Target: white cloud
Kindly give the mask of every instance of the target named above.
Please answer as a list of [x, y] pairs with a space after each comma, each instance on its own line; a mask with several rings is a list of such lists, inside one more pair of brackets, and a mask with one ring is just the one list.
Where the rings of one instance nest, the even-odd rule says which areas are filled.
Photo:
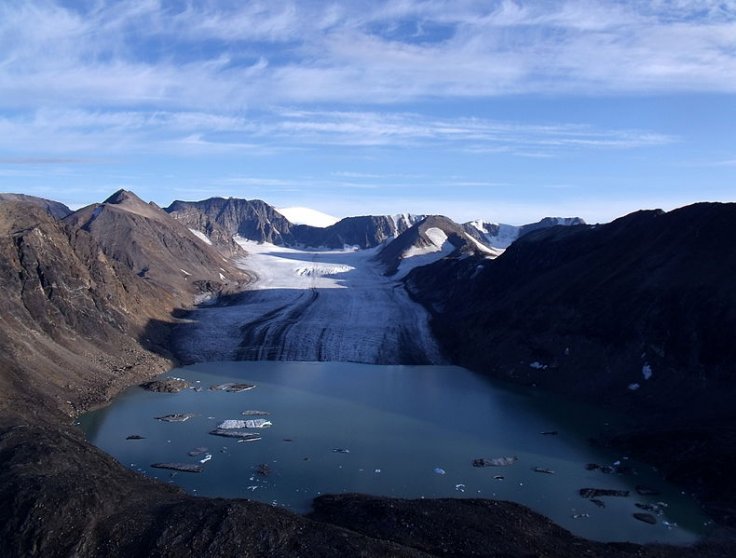
[[[51, 0], [33, 0], [0, 5], [0, 78], [3, 106], [28, 107], [57, 102], [88, 108], [151, 105], [189, 110], [304, 102], [384, 103], [450, 96], [487, 96], [521, 93], [614, 93], [695, 91], [735, 92], [736, 66], [736, 9], [733, 2], [700, 1], [636, 2], [618, 3], [575, 0], [531, 3], [462, 1], [452, 3], [414, 0], [339, 5], [316, 2], [279, 1], [236, 3], [184, 3], [178, 11], [155, 0], [127, 3], [100, 0], [73, 11]], [[435, 25], [445, 30], [438, 40], [417, 40], [417, 30]]]

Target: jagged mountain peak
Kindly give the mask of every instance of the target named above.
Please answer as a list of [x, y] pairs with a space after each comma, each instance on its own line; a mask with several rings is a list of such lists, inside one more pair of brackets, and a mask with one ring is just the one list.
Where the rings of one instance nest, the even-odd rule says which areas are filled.
[[120, 189], [113, 194], [100, 204], [96, 204], [97, 214], [106, 208], [125, 211], [153, 219], [160, 219], [166, 216], [162, 210], [154, 203], [147, 203], [131, 191]]
[[106, 199], [103, 203], [110, 204], [122, 204], [127, 202], [144, 203], [137, 195], [130, 191], [124, 189], [120, 189], [114, 193]]

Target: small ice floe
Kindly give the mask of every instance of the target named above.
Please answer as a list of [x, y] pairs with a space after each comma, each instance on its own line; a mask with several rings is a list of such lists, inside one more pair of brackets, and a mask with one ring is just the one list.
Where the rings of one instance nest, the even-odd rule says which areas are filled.
[[236, 419], [228, 419], [219, 424], [217, 428], [222, 429], [240, 429], [247, 428], [251, 429], [266, 428], [272, 426], [271, 422], [265, 419], [260, 418], [258, 419], [248, 419], [244, 420]]
[[253, 409], [251, 410], [246, 410], [241, 413], [242, 416], [266, 416], [270, 415], [270, 412], [261, 410], [257, 410]]
[[376, 468], [375, 470], [374, 468], [374, 473], [381, 473], [381, 469], [380, 468]]
[[244, 430], [234, 429], [224, 429], [218, 428], [209, 432], [211, 435], [234, 438], [250, 441], [255, 438], [260, 439], [260, 435], [255, 433]]
[[178, 413], [172, 414], [162, 416], [154, 417], [157, 420], [167, 422], [183, 422], [188, 420], [196, 415], [192, 413]]
[[631, 391], [635, 391], [639, 389], [640, 388], [640, 384], [636, 383], [632, 383], [628, 385], [628, 389]]
[[445, 475], [446, 473], [446, 472], [443, 468], [437, 467], [435, 468], [434, 469], [434, 473], [438, 474], [439, 475]]
[[212, 459], [212, 454], [207, 453], [201, 460], [198, 461], [202, 464], [203, 464], [207, 462]]
[[466, 485], [462, 483], [460, 483], [455, 485], [455, 490], [459, 492], [465, 492]]
[[503, 480], [506, 478], [502, 475], [496, 475], [492, 477], [494, 478], [492, 479], [497, 480]]
[[334, 453], [350, 454], [350, 450], [345, 448], [333, 448], [332, 451]]
[[210, 386], [209, 391], [223, 391], [233, 393], [248, 391], [253, 389], [256, 387], [254, 384], [240, 383], [225, 383], [221, 384], [217, 384]]
[[251, 486], [247, 486], [246, 489], [252, 491], [252, 492], [259, 488], [259, 485], [249, 485]]
[[492, 466], [496, 467], [512, 465], [518, 461], [518, 457], [514, 456], [507, 456], [509, 457], [487, 458], [477, 458], [473, 460], [473, 467], [483, 467]]
[[173, 470], [180, 472], [201, 473], [204, 469], [200, 465], [184, 463], [155, 463], [150, 466], [154, 468]]
[[590, 518], [590, 514], [588, 513], [574, 513], [570, 516], [574, 519]]
[[653, 373], [651, 366], [647, 363], [645, 363], [642, 367], [642, 373], [644, 380], [648, 380], [652, 377]]
[[242, 438], [237, 440], [238, 443], [245, 443], [258, 441], [263, 439], [260, 435], [255, 434], [251, 436], [246, 438]]
[[548, 365], [536, 361], [529, 364], [529, 367], [534, 369], [543, 370], [548, 368]]
[[532, 468], [533, 471], [539, 473], [551, 474], [555, 474], [555, 471], [551, 469], [543, 467], [536, 466]]

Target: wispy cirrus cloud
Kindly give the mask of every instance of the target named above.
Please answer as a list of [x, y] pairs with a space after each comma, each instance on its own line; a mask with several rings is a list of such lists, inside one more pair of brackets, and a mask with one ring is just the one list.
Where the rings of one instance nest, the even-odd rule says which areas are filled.
[[169, 153], [173, 150], [186, 150], [186, 154], [225, 152], [271, 153], [324, 146], [338, 147], [444, 148], [473, 153], [505, 153], [529, 156], [553, 156], [562, 152], [592, 149], [628, 149], [666, 145], [677, 141], [677, 137], [648, 130], [602, 129], [587, 125], [565, 123], [541, 125], [464, 117], [441, 118], [415, 113], [393, 112], [274, 109], [252, 117], [194, 112], [149, 112], [121, 111], [89, 112], [80, 110], [58, 111], [40, 110], [30, 117], [0, 118], [0, 148], [21, 153], [33, 148], [52, 153], [77, 153], [92, 149], [100, 155], [127, 152]]
[[144, 1], [132, 3], [105, 1], [73, 4], [31, 0], [0, 6], [0, 77], [5, 105], [20, 107], [60, 101], [76, 105], [117, 106], [163, 104], [167, 109], [258, 106], [265, 102], [289, 103], [302, 102], [387, 103], [445, 96], [482, 96], [552, 92], [596, 94], [675, 91], [735, 92], [736, 56], [734, 48], [736, 29], [736, 7], [730, 2], [612, 2], [573, 0], [525, 3], [460, 0], [452, 3], [418, 0], [374, 2], [367, 5], [287, 1], [233, 3]]

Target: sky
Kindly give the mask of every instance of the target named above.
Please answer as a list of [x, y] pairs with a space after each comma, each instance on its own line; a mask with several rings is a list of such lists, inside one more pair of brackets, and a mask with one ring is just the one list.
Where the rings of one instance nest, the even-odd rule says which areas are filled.
[[579, 216], [590, 222], [605, 222], [640, 208], [670, 209], [698, 201], [736, 201], [736, 0], [557, 0], [537, 1], [451, 0], [259, 1], [235, 0], [0, 0], [0, 190], [57, 199], [74, 208], [101, 201], [122, 187], [164, 207], [176, 199], [198, 200], [216, 196], [261, 199], [277, 207], [306, 206], [337, 216], [405, 213], [444, 214], [460, 222], [478, 218], [521, 225], [548, 216]]

